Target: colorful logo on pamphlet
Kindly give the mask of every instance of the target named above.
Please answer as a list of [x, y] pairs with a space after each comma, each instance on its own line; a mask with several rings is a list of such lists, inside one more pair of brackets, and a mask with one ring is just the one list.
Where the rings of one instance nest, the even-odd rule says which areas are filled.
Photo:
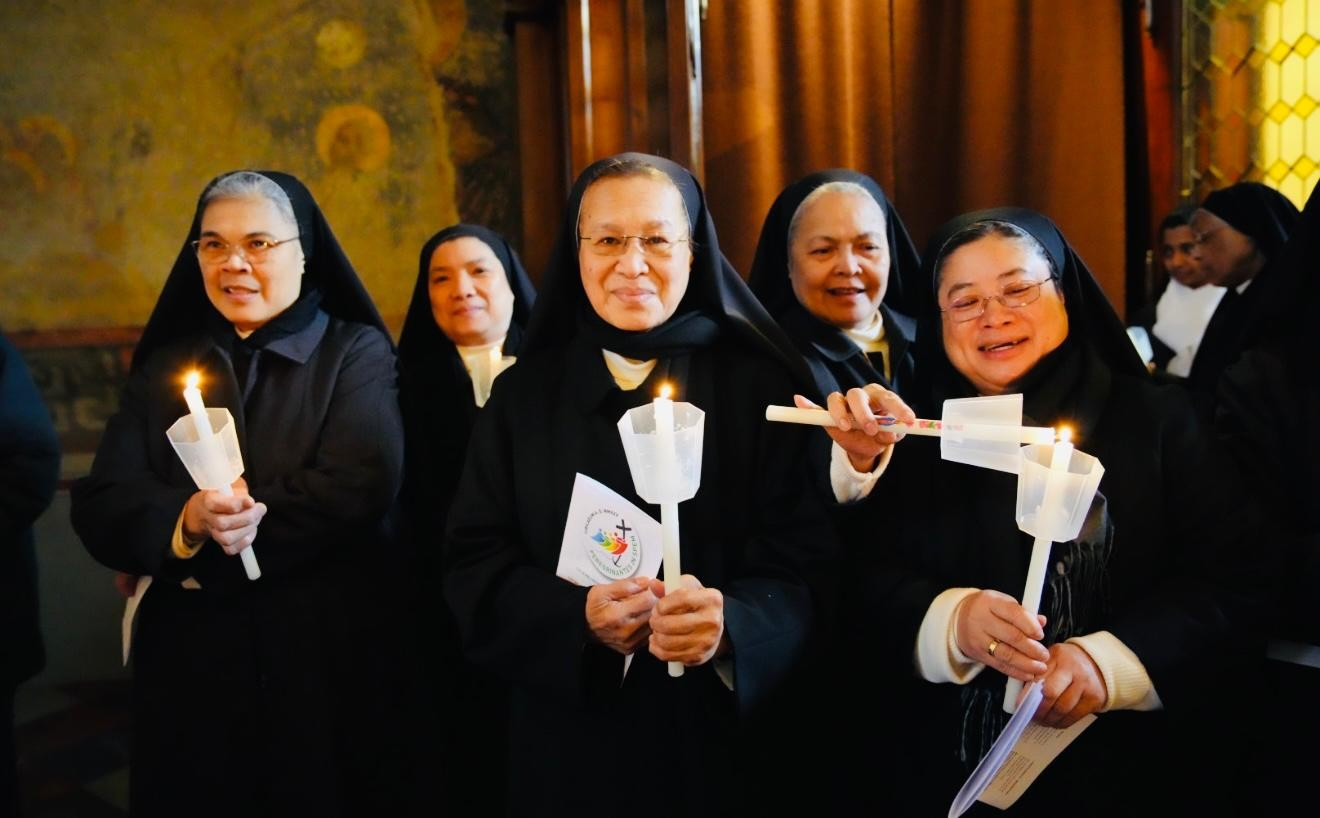
[[620, 514], [608, 509], [600, 509], [588, 516], [584, 529], [586, 553], [591, 563], [600, 573], [611, 581], [630, 577], [634, 575], [641, 563], [642, 547], [637, 533]]

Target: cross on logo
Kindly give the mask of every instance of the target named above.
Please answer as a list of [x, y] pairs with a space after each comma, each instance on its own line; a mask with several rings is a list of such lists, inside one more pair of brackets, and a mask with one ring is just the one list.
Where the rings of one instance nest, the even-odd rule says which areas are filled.
[[620, 539], [626, 542], [627, 538], [627, 533], [633, 529], [627, 526], [626, 525], [626, 521], [620, 518], [620, 523], [615, 527], [620, 533]]

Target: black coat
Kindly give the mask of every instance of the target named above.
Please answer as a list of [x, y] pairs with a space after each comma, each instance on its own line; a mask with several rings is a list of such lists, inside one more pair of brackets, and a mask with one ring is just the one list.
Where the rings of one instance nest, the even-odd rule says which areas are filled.
[[0, 335], [0, 633], [5, 643], [0, 655], [0, 690], [29, 678], [41, 669], [45, 659], [38, 618], [36, 563], [31, 525], [53, 500], [59, 472], [60, 450], [52, 420], [23, 360], [15, 347]]
[[445, 588], [471, 658], [513, 683], [511, 809], [519, 815], [586, 814], [607, 799], [627, 798], [629, 814], [738, 814], [759, 800], [771, 800], [795, 782], [779, 773], [809, 748], [791, 746], [773, 731], [778, 696], [804, 652], [813, 620], [811, 585], [832, 553], [828, 522], [802, 466], [804, 430], [763, 422], [763, 408], [795, 390], [786, 370], [731, 337], [691, 353], [686, 385], [676, 397], [706, 411], [701, 487], [695, 498], [680, 505], [684, 572], [723, 592], [726, 632], [733, 643], [734, 693], [726, 689], [709, 663], [674, 680], [643, 647], [621, 685], [623, 657], [590, 641], [585, 618], [586, 590], [554, 576], [575, 473], [590, 475], [658, 517], [658, 510], [637, 499], [616, 425], [624, 410], [650, 401], [666, 362], [636, 391], [619, 391], [604, 365], [600, 350], [578, 340], [529, 354], [501, 378], [477, 422], [461, 486], [450, 515]]
[[[134, 727], [133, 807], [136, 814], [177, 814], [185, 803], [192, 814], [382, 814], [403, 789], [392, 779], [393, 743], [380, 741], [383, 716], [391, 713], [392, 657], [390, 513], [402, 480], [403, 441], [391, 344], [381, 330], [317, 313], [308, 325], [259, 349], [249, 367], [254, 385], [244, 403], [228, 354], [207, 334], [162, 345], [132, 372], [118, 412], [109, 421], [90, 475], [74, 485], [73, 524], [94, 558], [114, 569], [156, 577], [142, 602], [134, 651], [138, 719]], [[207, 405], [227, 408], [235, 419], [250, 495], [269, 506], [254, 544], [264, 576], [248, 581], [239, 562], [209, 542], [189, 561], [169, 555], [176, 519], [195, 488], [164, 433], [186, 411], [179, 376], [193, 366], [203, 371]], [[184, 590], [179, 581], [191, 575], [202, 589]]]

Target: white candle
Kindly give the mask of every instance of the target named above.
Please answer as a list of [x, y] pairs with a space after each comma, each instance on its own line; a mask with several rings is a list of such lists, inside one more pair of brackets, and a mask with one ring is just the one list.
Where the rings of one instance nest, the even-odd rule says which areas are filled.
[[[659, 395], [652, 401], [655, 424], [657, 465], [663, 492], [666, 497], [677, 497], [679, 484], [673, 410], [670, 387], [666, 384], [661, 387]], [[666, 594], [680, 590], [681, 567], [680, 561], [678, 501], [669, 500], [661, 503], [662, 547]], [[668, 665], [669, 676], [676, 677], [683, 675], [684, 666], [681, 662], [671, 661]]]
[[[186, 377], [183, 395], [191, 416], [201, 449], [203, 459], [205, 464], [204, 469], [209, 478], [227, 473], [226, 458], [221, 441], [214, 431], [201, 396], [198, 372], [192, 371]], [[246, 573], [250, 580], [256, 580], [262, 575], [253, 548], [250, 546], [239, 553]], [[229, 483], [220, 480], [214, 490], [224, 496], [235, 496], [232, 487]]]
[[[947, 436], [959, 440], [969, 439], [974, 440], [1024, 443], [1051, 443], [1054, 439], [1054, 431], [1046, 427], [1001, 426], [986, 424], [948, 424], [941, 421], [917, 418], [911, 423], [896, 420], [891, 416], [878, 416], [882, 429], [892, 427], [891, 431], [901, 431], [906, 435], [941, 437]], [[770, 405], [766, 407], [765, 417], [770, 421], [813, 425], [831, 428], [836, 425], [831, 414], [825, 409], [805, 409], [794, 407]]]
[[[1038, 613], [1052, 545], [1052, 541], [1045, 532], [1055, 529], [1063, 518], [1062, 494], [1073, 450], [1070, 430], [1064, 426], [1058, 433], [1059, 438], [1052, 447], [1048, 474], [1042, 500], [1037, 513], [1037, 530], [1043, 532], [1034, 539], [1029, 567], [1021, 604], [1033, 617]], [[1016, 679], [1009, 679], [1003, 704], [1005, 712], [1014, 713], [1023, 683]]]

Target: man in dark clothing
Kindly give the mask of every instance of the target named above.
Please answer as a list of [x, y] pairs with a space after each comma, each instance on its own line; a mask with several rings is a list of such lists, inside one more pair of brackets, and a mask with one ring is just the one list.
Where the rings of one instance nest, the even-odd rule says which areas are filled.
[[15, 686], [37, 673], [43, 667], [45, 658], [38, 620], [36, 566], [31, 524], [49, 506], [55, 491], [59, 468], [59, 449], [53, 423], [27, 368], [14, 346], [0, 335], [0, 630], [5, 644], [0, 656], [0, 716], [4, 721], [0, 738], [0, 814], [18, 814], [16, 755], [13, 734]]

